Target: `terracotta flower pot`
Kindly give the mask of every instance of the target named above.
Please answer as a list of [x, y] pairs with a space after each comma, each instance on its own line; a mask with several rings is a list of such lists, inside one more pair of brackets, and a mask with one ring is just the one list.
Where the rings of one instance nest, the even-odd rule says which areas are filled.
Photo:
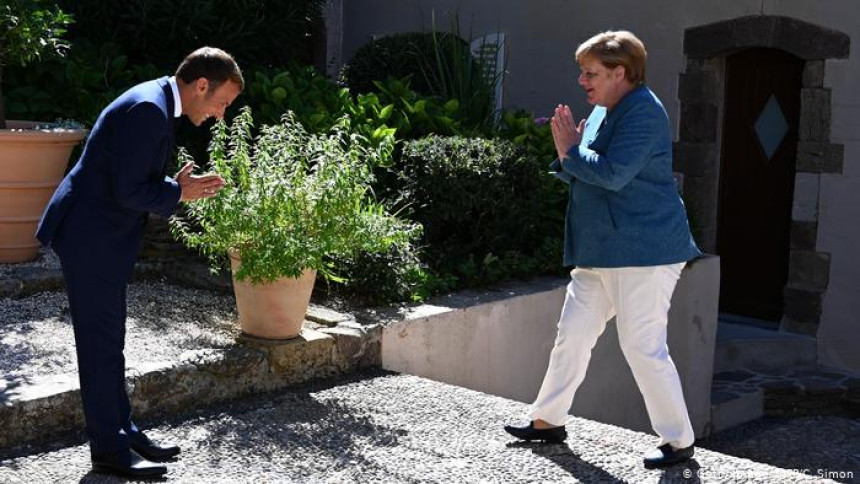
[[239, 316], [239, 325], [244, 334], [259, 338], [272, 339], [289, 339], [297, 337], [300, 333], [310, 300], [314, 284], [316, 271], [306, 269], [299, 278], [282, 278], [267, 284], [256, 284], [236, 280], [235, 275], [241, 263], [240, 258], [231, 253], [231, 267], [233, 275], [233, 284]]
[[30, 129], [37, 123], [21, 121], [8, 121], [8, 129], [0, 130], [0, 263], [22, 262], [34, 259], [40, 246], [34, 235], [43, 210], [63, 176], [72, 150], [86, 136], [86, 130], [81, 129], [52, 132]]

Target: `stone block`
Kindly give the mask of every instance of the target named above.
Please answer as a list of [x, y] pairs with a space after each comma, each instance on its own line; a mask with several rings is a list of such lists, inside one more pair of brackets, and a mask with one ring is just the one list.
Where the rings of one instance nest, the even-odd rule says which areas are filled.
[[844, 146], [840, 144], [835, 144], [817, 141], [802, 141], [798, 143], [797, 149], [796, 168], [797, 172], [816, 173], [832, 173], [841, 174], [843, 170], [844, 154]]
[[61, 270], [57, 268], [48, 268], [29, 266], [17, 268], [15, 272], [16, 277], [21, 281], [21, 286], [20, 290], [14, 297], [25, 297], [32, 294], [47, 291], [55, 291], [64, 289], [64, 281]]
[[791, 250], [789, 254], [789, 273], [787, 287], [795, 289], [817, 292], [825, 292], [829, 283], [830, 255], [829, 253], [796, 250]]
[[801, 111], [799, 123], [799, 141], [812, 141], [825, 142], [829, 140], [830, 132], [831, 108], [831, 94], [829, 89], [817, 88], [801, 88]]
[[186, 411], [197, 406], [218, 402], [249, 393], [268, 372], [265, 352], [250, 348], [238, 346], [220, 350], [198, 350], [185, 353], [178, 362], [164, 362], [148, 364], [136, 369], [130, 376], [129, 394], [136, 414], [143, 416], [160, 415]]
[[817, 335], [818, 327], [818, 321], [802, 321], [796, 320], [789, 316], [784, 315], [780, 325], [780, 330], [785, 332], [804, 335], [815, 336]]
[[311, 304], [308, 308], [306, 315], [306, 319], [313, 321], [322, 325], [331, 327], [339, 324], [340, 323], [350, 321], [354, 319], [352, 315], [335, 311], [331, 309]]
[[345, 323], [332, 328], [327, 328], [319, 331], [334, 338], [334, 345], [333, 362], [340, 370], [345, 372], [354, 371], [358, 369], [381, 365], [381, 343], [382, 329], [380, 325], [365, 326], [355, 323]]
[[818, 218], [818, 205], [820, 189], [820, 175], [808, 173], [795, 173], [794, 193], [792, 203], [792, 220], [808, 222], [817, 222]]
[[849, 53], [850, 37], [840, 32], [815, 25], [794, 18], [784, 17], [771, 17], [776, 19], [770, 47], [775, 47], [789, 52], [805, 60], [816, 60], [832, 58], [847, 58]]
[[841, 399], [845, 393], [845, 388], [837, 382], [816, 378], [807, 378], [800, 381], [806, 394], [811, 397], [821, 397]]
[[53, 375], [44, 381], [8, 382], [1, 393], [2, 401], [0, 412], [0, 448], [6, 448], [26, 443], [50, 439], [56, 439], [58, 432], [66, 432], [70, 429], [83, 429], [84, 422], [77, 377], [76, 373]]
[[784, 315], [791, 320], [817, 324], [819, 322], [822, 308], [822, 297], [821, 292], [804, 290], [791, 288], [784, 289]]
[[814, 221], [798, 221], [794, 220], [791, 222], [790, 237], [790, 249], [795, 250], [814, 251], [817, 243], [817, 227], [818, 223]]
[[725, 398], [717, 403], [712, 404], [711, 411], [711, 432], [717, 432], [751, 421], [761, 418], [764, 414], [764, 403], [763, 392], [759, 390], [758, 391], [741, 394], [734, 394], [734, 398]]
[[681, 142], [694, 143], [714, 143], [717, 141], [718, 121], [718, 109], [716, 105], [708, 103], [689, 103], [685, 102], [681, 106], [680, 126], [679, 135]]
[[303, 329], [299, 337], [281, 343], [259, 348], [266, 353], [270, 371], [289, 383], [296, 383], [319, 377], [329, 377], [336, 373], [332, 360], [334, 345], [334, 337], [314, 330]]
[[679, 79], [678, 98], [684, 102], [712, 102], [721, 96], [720, 85], [720, 77], [715, 71], [709, 70], [697, 70], [688, 68], [686, 73], [680, 75]]
[[686, 143], [686, 142], [673, 143], [673, 170], [682, 173], [688, 177], [702, 177], [717, 173], [719, 166], [717, 158], [717, 148], [716, 144], [710, 143]]
[[824, 77], [824, 71], [825, 65], [824, 60], [809, 60], [805, 62], [802, 77], [802, 87], [809, 88], [818, 88], [823, 87]]
[[690, 58], [706, 58], [742, 48], [757, 47], [765, 47], [778, 48], [791, 53], [805, 60], [815, 60], [833, 58], [847, 58], [849, 53], [850, 37], [842, 33], [789, 17], [776, 16], [754, 15], [710, 24], [685, 30], [684, 39], [684, 52]]

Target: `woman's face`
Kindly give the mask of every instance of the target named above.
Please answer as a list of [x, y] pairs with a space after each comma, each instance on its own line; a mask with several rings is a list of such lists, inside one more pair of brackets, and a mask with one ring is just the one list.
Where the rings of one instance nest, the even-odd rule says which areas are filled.
[[581, 58], [578, 82], [586, 92], [588, 103], [592, 105], [599, 105], [611, 109], [627, 91], [628, 82], [626, 80], [624, 67], [620, 66], [613, 68], [608, 68], [597, 59], [593, 57], [586, 56]]

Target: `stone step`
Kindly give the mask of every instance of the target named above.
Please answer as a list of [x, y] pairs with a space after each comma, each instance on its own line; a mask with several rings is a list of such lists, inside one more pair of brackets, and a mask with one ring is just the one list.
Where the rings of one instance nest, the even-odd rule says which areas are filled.
[[[692, 461], [663, 470], [646, 470], [641, 457], [658, 443], [655, 436], [575, 417], [566, 425], [570, 436], [564, 444], [550, 445], [516, 442], [501, 430], [503, 424], [518, 421], [528, 410], [527, 404], [413, 376], [376, 371], [349, 379], [286, 389], [164, 421], [154, 428], [145, 427], [151, 438], [177, 443], [183, 450], [176, 461], [167, 463], [169, 481], [219, 483], [256, 482], [370, 482], [403, 483], [547, 482], [558, 483], [595, 482], [835, 482], [795, 471], [698, 447]], [[91, 473], [88, 446], [81, 440], [0, 456], [0, 483], [55, 482], [94, 482], [101, 477]]]
[[718, 432], [765, 416], [774, 417], [792, 417], [816, 415], [836, 415], [854, 418], [860, 417], [860, 375], [827, 368], [820, 368], [812, 370], [791, 370], [763, 371], [737, 370], [718, 373], [713, 377], [711, 414], [712, 432]]
[[788, 333], [729, 322], [722, 320], [718, 323], [714, 362], [714, 373], [718, 373], [743, 369], [754, 370], [814, 369], [817, 361], [817, 346], [815, 338], [808, 336]]
[[[238, 330], [234, 323], [235, 311], [231, 296], [217, 292], [193, 290], [161, 283], [136, 283], [129, 285], [129, 304], [125, 352], [128, 390], [136, 417], [171, 414], [237, 398], [247, 394], [281, 388], [314, 379], [349, 373], [361, 368], [379, 365], [381, 326], [374, 324], [358, 325], [350, 315], [311, 305], [301, 337], [276, 345], [244, 338], [237, 344]], [[41, 291], [21, 298], [0, 300], [0, 449], [52, 438], [59, 434], [79, 431], [84, 428], [72, 330], [68, 317], [68, 304], [64, 292]]]
[[743, 392], [731, 392], [724, 390], [715, 390], [712, 394], [711, 421], [711, 432], [715, 433], [764, 417], [764, 392], [761, 388]]

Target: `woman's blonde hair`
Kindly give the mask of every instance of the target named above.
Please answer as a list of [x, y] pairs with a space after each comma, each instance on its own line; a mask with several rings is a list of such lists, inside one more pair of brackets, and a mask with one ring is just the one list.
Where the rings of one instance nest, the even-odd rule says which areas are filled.
[[585, 57], [594, 58], [610, 69], [621, 65], [626, 69], [625, 78], [635, 85], [645, 83], [645, 69], [647, 53], [641, 40], [629, 31], [607, 31], [596, 35], [584, 42], [577, 48], [575, 56], [577, 62], [581, 63]]

